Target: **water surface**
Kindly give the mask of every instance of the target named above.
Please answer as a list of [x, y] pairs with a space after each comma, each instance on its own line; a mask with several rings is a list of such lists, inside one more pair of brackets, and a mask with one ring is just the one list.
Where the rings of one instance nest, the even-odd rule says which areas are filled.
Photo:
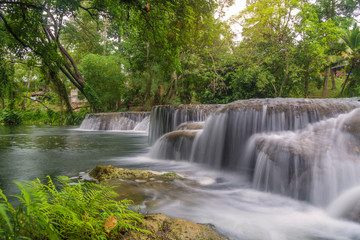
[[109, 164], [118, 165], [112, 161], [116, 157], [132, 156], [146, 151], [147, 143], [147, 137], [145, 133], [127, 132], [82, 131], [77, 131], [77, 128], [44, 126], [20, 126], [10, 127], [0, 126], [0, 186], [6, 194], [14, 194], [14, 180], [20, 181], [33, 180], [37, 178], [43, 179], [46, 175], [55, 176], [78, 176], [79, 172], [83, 172], [95, 167], [98, 164]]
[[325, 209], [315, 207], [305, 202], [299, 201], [278, 195], [259, 191], [252, 188], [252, 184], [247, 178], [238, 173], [227, 171], [219, 171], [211, 169], [203, 165], [187, 162], [152, 159], [148, 157], [149, 148], [147, 142], [148, 138], [145, 132], [83, 131], [75, 128], [63, 127], [33, 126], [21, 126], [17, 127], [0, 127], [0, 186], [8, 195], [16, 192], [12, 180], [20, 181], [33, 180], [37, 177], [43, 179], [46, 175], [55, 176], [62, 175], [73, 177], [94, 167], [98, 164], [109, 164], [119, 167], [134, 168], [159, 171], [173, 171], [185, 175], [188, 181], [175, 181], [172, 188], [161, 188], [146, 192], [147, 199], [142, 208], [145, 212], [152, 206], [152, 213], [161, 212], [175, 218], [184, 218], [195, 222], [215, 224], [217, 230], [232, 239], [249, 240], [327, 240], [360, 240], [360, 225], [341, 219], [336, 219], [329, 216]]

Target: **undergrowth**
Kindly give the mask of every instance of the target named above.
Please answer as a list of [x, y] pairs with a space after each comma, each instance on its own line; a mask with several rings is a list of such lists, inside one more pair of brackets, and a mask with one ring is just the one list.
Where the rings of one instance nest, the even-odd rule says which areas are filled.
[[58, 178], [60, 184], [56, 187], [49, 176], [48, 183], [43, 185], [39, 180], [23, 183], [15, 182], [22, 193], [15, 195], [21, 203], [14, 207], [0, 189], [0, 239], [7, 239], [77, 239], [121, 239], [126, 231], [130, 230], [150, 234], [150, 232], [140, 228], [143, 226], [142, 215], [130, 209], [132, 202], [128, 200], [118, 201], [113, 200], [115, 193], [110, 186], [92, 183], [88, 183], [72, 185], [69, 179], [65, 177]]
[[13, 111], [15, 110], [0, 111], [0, 124], [7, 125], [31, 124], [36, 124], [59, 125], [80, 125], [83, 120], [88, 112], [86, 109], [82, 111], [65, 114], [62, 115], [60, 111], [54, 111], [48, 108], [47, 111], [42, 111], [38, 109], [34, 111]]

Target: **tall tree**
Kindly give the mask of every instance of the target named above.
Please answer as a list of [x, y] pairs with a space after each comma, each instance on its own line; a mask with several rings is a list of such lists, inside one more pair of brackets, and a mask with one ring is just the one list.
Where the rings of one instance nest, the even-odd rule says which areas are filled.
[[342, 97], [344, 90], [346, 86], [350, 80], [351, 75], [355, 69], [356, 68], [360, 66], [360, 30], [356, 23], [355, 25], [354, 23], [352, 30], [347, 30], [344, 35], [340, 38], [341, 42], [344, 44], [346, 49], [343, 53], [344, 58], [348, 60], [349, 62], [349, 67], [347, 75], [342, 87], [340, 94], [340, 97]]
[[243, 44], [248, 50], [248, 54], [252, 61], [257, 66], [261, 66], [262, 72], [270, 74], [267, 78], [262, 78], [263, 84], [271, 87], [273, 91], [272, 95], [276, 97], [283, 96], [285, 89], [291, 80], [293, 63], [292, 65], [295, 33], [294, 28], [295, 15], [299, 5], [299, 1], [287, 0], [258, 0], [251, 4], [241, 13], [240, 18], [243, 28]]

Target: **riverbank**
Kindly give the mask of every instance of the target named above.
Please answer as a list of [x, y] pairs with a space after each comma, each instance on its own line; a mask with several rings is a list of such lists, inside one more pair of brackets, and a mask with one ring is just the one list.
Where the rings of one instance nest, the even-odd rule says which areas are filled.
[[139, 170], [121, 169], [111, 166], [98, 166], [88, 173], [94, 177], [98, 183], [91, 182], [74, 182], [66, 177], [58, 177], [54, 182], [49, 176], [45, 184], [38, 180], [23, 183], [16, 182], [21, 193], [16, 195], [19, 202], [14, 204], [8, 201], [6, 196], [0, 190], [0, 238], [5, 239], [21, 238], [38, 239], [128, 239], [134, 240], [157, 239], [169, 240], [186, 239], [203, 239], [224, 240], [228, 239], [216, 233], [214, 225], [210, 224], [198, 224], [182, 219], [173, 219], [161, 214], [142, 214], [138, 212], [130, 199], [114, 200], [116, 195], [111, 185], [107, 184], [111, 180], [142, 182], [148, 181], [165, 182], [169, 183], [173, 181], [182, 179], [182, 177], [174, 173], [159, 173]]
[[[121, 200], [125, 198], [134, 201], [135, 204], [145, 204], [151, 209], [151, 204], [156, 204], [156, 200], [149, 201], [146, 197], [146, 191], [161, 191], [161, 189], [168, 191], [175, 187], [172, 183], [175, 181], [190, 181], [182, 176], [172, 172], [158, 172], [133, 169], [127, 169], [117, 168], [110, 165], [104, 166], [98, 165], [88, 173], [97, 183], [110, 185], [118, 195], [117, 200]], [[155, 237], [148, 234], [134, 231], [127, 232], [124, 239], [132, 239], [136, 240], [149, 239], [167, 239], [171, 240], [184, 239], [194, 239], [192, 240], [203, 239], [224, 240], [229, 238], [227, 238], [218, 234], [214, 225], [210, 223], [202, 224], [195, 223], [184, 219], [171, 218], [163, 214], [160, 213], [156, 214], [144, 214], [144, 223], [145, 229], [155, 234]]]

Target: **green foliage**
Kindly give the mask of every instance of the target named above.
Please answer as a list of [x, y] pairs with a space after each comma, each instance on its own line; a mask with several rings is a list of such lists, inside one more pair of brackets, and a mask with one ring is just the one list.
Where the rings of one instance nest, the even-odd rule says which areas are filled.
[[64, 117], [64, 124], [67, 125], [71, 125], [75, 126], [80, 125], [83, 120], [85, 119], [86, 115], [89, 112], [85, 109], [83, 110], [78, 112], [74, 112], [70, 114], [66, 114]]
[[360, 67], [357, 68], [356, 67], [350, 76], [350, 80], [344, 90], [344, 95], [347, 97], [359, 97], [360, 95]]
[[67, 113], [63, 113], [62, 117], [60, 111], [55, 111], [51, 109], [47, 109], [46, 111], [42, 111], [38, 109], [34, 111], [23, 111], [18, 113], [22, 116], [23, 123], [28, 124], [37, 124], [60, 125], [80, 125], [83, 120], [88, 112], [88, 111], [85, 107], [78, 112], [72, 112], [71, 114]]
[[16, 207], [11, 204], [0, 190], [0, 237], [3, 239], [114, 239], [120, 239], [126, 231], [131, 230], [151, 234], [150, 232], [141, 228], [142, 224], [142, 215], [130, 210], [132, 202], [127, 200], [120, 201], [120, 202], [113, 200], [115, 193], [109, 185], [102, 185], [91, 183], [80, 183], [73, 185], [69, 179], [65, 177], [58, 178], [60, 187], [55, 186], [50, 177], [48, 177], [48, 184], [43, 184], [38, 180], [25, 183], [16, 182], [22, 194], [15, 195], [20, 202]]
[[30, 123], [35, 124], [33, 123], [43, 124], [47, 122], [48, 118], [46, 112], [39, 110], [41, 109], [37, 109], [34, 111], [25, 111], [21, 112], [21, 113], [23, 117], [24, 123]]
[[22, 123], [23, 121], [23, 119], [21, 113], [13, 110], [9, 110], [7, 111], [3, 111], [0, 116], [0, 122], [6, 125], [18, 125]]
[[85, 84], [84, 91], [86, 94], [88, 100], [91, 105], [92, 109], [96, 111], [99, 109], [101, 109], [101, 103], [100, 99], [96, 93], [93, 89], [89, 84]]
[[234, 99], [243, 99], [269, 97], [274, 97], [274, 93], [271, 86], [275, 81], [273, 74], [267, 70], [262, 67], [247, 68], [246, 69], [239, 67], [235, 72], [229, 73], [232, 80], [231, 85], [233, 89], [234, 93]]
[[[88, 101], [93, 111], [116, 111], [138, 106], [147, 109], [156, 104], [176, 104], [196, 102], [209, 103], [225, 103], [238, 99], [268, 97], [292, 97], [309, 96], [310, 79], [318, 79], [318, 87], [325, 84], [318, 77], [331, 67], [349, 63], [348, 74], [359, 66], [359, 55], [351, 45], [358, 42], [347, 42], [345, 33], [343, 37], [343, 46], [337, 42], [345, 28], [349, 30], [360, 4], [359, 0], [316, 0], [312, 1], [290, 0], [265, 0], [247, 1], [247, 8], [231, 20], [242, 27], [242, 41], [236, 42], [229, 22], [224, 21], [225, 9], [234, 1], [182, 0], [176, 1], [162, 0], [136, 1], [99, 1], [95, 0], [51, 1], [31, 1], [23, 3], [8, 1], [0, 6], [0, 99], [8, 109], [17, 109], [24, 102], [25, 92], [46, 90], [53, 105], [60, 97], [70, 112], [65, 85], [78, 88]], [[60, 115], [48, 113], [45, 121], [54, 125]], [[68, 122], [77, 122], [76, 116], [68, 115], [63, 118]], [[38, 65], [46, 69], [47, 74], [39, 74]], [[356, 81], [349, 80], [344, 87], [348, 84], [355, 87]], [[27, 64], [13, 64], [25, 59]], [[59, 97], [55, 99], [53, 92], [57, 93]], [[345, 92], [350, 94], [350, 86]], [[350, 29], [347, 33], [356, 34]]]
[[94, 96], [96, 101], [100, 103], [96, 108], [96, 109], [104, 111], [117, 110], [117, 106], [121, 101], [124, 94], [124, 88], [125, 76], [122, 72], [122, 67], [121, 62], [118, 57], [114, 56], [106, 56], [90, 54], [83, 58], [82, 63], [81, 61], [80, 69], [84, 78], [87, 83], [85, 90], [89, 96]]

